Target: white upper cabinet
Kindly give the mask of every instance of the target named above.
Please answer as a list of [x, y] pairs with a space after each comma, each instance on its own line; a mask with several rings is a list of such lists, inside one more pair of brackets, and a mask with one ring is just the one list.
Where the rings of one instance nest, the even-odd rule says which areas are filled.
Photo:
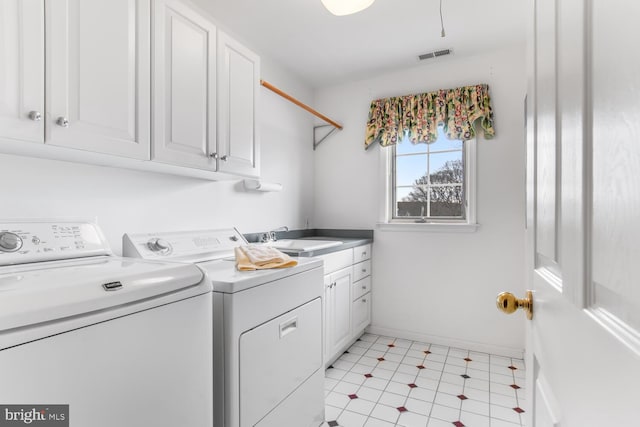
[[1, 0], [0, 5], [0, 138], [4, 138], [36, 142], [44, 142], [44, 4], [42, 0]]
[[183, 166], [212, 170], [216, 169], [216, 27], [208, 20], [178, 0], [156, 0], [153, 5], [154, 58], [153, 71], [153, 96], [154, 100], [153, 129], [153, 160]]
[[46, 111], [46, 142], [55, 145], [139, 159], [150, 159], [150, 0], [46, 0]]
[[218, 35], [218, 157], [219, 171], [251, 177], [259, 176], [259, 164], [260, 154], [256, 116], [260, 74], [260, 68], [259, 57], [223, 32], [219, 30]]
[[233, 176], [259, 177], [259, 143], [256, 115], [260, 73], [259, 57], [224, 33], [219, 31], [208, 16], [182, 0], [0, 0], [0, 152], [162, 172], [211, 179], [227, 179]]

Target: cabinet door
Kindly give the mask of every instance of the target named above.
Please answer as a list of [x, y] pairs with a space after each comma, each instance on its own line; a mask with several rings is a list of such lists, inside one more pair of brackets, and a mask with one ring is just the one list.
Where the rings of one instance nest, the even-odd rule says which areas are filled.
[[154, 35], [153, 96], [154, 94], [153, 160], [185, 166], [212, 170], [216, 170], [215, 150], [216, 144], [216, 53], [216, 28], [212, 23], [180, 1], [172, 0], [156, 0], [154, 4], [153, 17]]
[[51, 144], [139, 159], [150, 159], [150, 0], [45, 0], [46, 16], [46, 96], [47, 107], [46, 126], [46, 142]]
[[260, 157], [256, 115], [260, 73], [259, 57], [223, 32], [218, 32], [218, 141], [219, 171], [254, 177], [259, 177], [259, 161]]
[[371, 322], [371, 300], [370, 302], [371, 293], [366, 294], [361, 296], [353, 301], [353, 309], [352, 314], [353, 318], [352, 323], [353, 325], [352, 338], [357, 338]]
[[351, 337], [351, 300], [350, 296], [351, 288], [351, 268], [346, 268], [331, 275], [331, 284], [332, 284], [329, 303], [332, 307], [331, 312], [332, 317], [327, 327], [331, 329], [331, 342], [329, 342], [330, 353], [330, 359], [347, 344]]
[[1, 0], [0, 5], [0, 53], [0, 138], [7, 138], [38, 142], [44, 142], [44, 3], [40, 0]]

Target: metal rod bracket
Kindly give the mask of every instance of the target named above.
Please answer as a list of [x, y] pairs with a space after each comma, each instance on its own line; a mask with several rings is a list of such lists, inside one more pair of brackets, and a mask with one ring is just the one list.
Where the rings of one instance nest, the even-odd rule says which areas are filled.
[[[316, 149], [322, 142], [339, 129], [330, 125], [318, 125], [313, 128], [314, 133], [313, 138], [313, 150], [315, 151]], [[327, 133], [319, 139], [318, 138], [317, 133], [318, 129], [325, 128], [327, 127], [331, 127], [332, 129]]]

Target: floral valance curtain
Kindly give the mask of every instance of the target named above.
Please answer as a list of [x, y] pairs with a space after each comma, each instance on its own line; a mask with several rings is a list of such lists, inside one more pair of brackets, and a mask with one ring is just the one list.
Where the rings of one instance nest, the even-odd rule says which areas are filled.
[[443, 125], [445, 133], [449, 139], [469, 140], [475, 136], [474, 123], [477, 119], [481, 119], [481, 126], [484, 131], [484, 137], [490, 140], [495, 134], [488, 84], [479, 84], [472, 86], [468, 86], [419, 94], [374, 100], [371, 104], [365, 139], [365, 149], [369, 148], [374, 142], [379, 142], [383, 146], [394, 145], [402, 139], [406, 133], [413, 144], [420, 143], [431, 143], [436, 141], [438, 136], [437, 125]]

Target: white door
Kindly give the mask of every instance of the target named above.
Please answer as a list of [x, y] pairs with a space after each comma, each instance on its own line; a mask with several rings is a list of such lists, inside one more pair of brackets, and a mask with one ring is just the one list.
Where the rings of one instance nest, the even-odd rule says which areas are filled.
[[211, 22], [179, 0], [158, 0], [153, 2], [154, 52], [153, 81], [154, 108], [153, 121], [153, 160], [162, 162], [216, 171], [216, 28]]
[[84, 150], [140, 159], [150, 159], [150, 0], [46, 0], [46, 92], [47, 98], [46, 143]]
[[260, 73], [260, 64], [258, 56], [220, 30], [218, 37], [218, 140], [219, 171], [246, 176], [258, 177], [260, 156], [259, 143], [256, 115]]
[[44, 3], [40, 0], [2, 0], [0, 6], [0, 138], [5, 138], [44, 143]]
[[328, 298], [325, 303], [329, 306], [329, 316], [327, 320], [327, 326], [329, 335], [327, 355], [329, 359], [333, 358], [346, 344], [351, 337], [351, 286], [351, 267], [347, 267], [330, 275]]
[[528, 199], [527, 219], [529, 284], [534, 293], [533, 320], [527, 323], [527, 405], [530, 409], [528, 426], [603, 427], [621, 425], [640, 425], [640, 293], [637, 267], [640, 259], [640, 55], [634, 45], [640, 36], [637, 19], [640, 15], [640, 3], [617, 0], [602, 2], [535, 0], [530, 3], [527, 115]]

